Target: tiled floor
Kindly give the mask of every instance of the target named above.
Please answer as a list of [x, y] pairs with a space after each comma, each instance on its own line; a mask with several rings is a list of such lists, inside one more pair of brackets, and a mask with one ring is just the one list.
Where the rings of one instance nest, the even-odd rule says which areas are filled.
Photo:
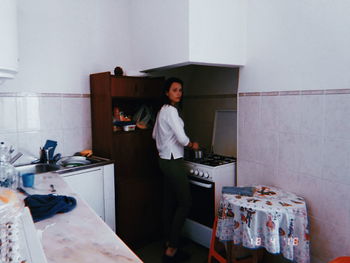
[[[142, 248], [136, 250], [135, 252], [140, 258], [143, 262], [148, 263], [161, 263], [161, 258], [163, 251], [163, 241], [158, 241], [147, 245]], [[191, 254], [191, 259], [184, 263], [206, 263], [208, 258], [209, 249], [206, 248], [187, 239], [182, 242], [184, 246], [182, 249], [187, 252]]]

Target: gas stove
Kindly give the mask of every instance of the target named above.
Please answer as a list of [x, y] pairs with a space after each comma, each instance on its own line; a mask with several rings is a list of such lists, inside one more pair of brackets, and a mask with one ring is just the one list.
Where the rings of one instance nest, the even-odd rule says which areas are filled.
[[234, 157], [226, 156], [215, 154], [211, 154], [205, 153], [203, 158], [198, 159], [192, 158], [185, 158], [185, 161], [191, 162], [204, 165], [213, 166], [213, 167], [230, 163], [236, 162], [236, 158]]
[[236, 169], [236, 158], [214, 154], [205, 154], [203, 159], [185, 159], [185, 164], [189, 179], [191, 189], [192, 201], [192, 206], [190, 214], [186, 221], [184, 229], [186, 236], [198, 243], [206, 247], [210, 246], [211, 228], [215, 215], [219, 208], [222, 187], [227, 186], [234, 186], [236, 183], [236, 177], [235, 173]]

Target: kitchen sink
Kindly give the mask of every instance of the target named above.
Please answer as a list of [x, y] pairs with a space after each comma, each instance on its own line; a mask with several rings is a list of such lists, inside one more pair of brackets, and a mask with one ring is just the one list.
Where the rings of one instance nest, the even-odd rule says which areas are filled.
[[29, 173], [33, 173], [37, 174], [55, 171], [56, 171], [62, 168], [61, 167], [55, 164], [37, 163], [38, 164], [33, 164], [23, 165], [15, 167], [16, 170], [21, 174]]
[[31, 173], [38, 174], [50, 172], [53, 172], [61, 174], [65, 173], [94, 167], [105, 164], [110, 162], [110, 160], [99, 157], [94, 156], [89, 158], [73, 156], [69, 156], [61, 158], [57, 163], [46, 164], [48, 163], [24, 164], [26, 165], [15, 166], [15, 168], [20, 174]]

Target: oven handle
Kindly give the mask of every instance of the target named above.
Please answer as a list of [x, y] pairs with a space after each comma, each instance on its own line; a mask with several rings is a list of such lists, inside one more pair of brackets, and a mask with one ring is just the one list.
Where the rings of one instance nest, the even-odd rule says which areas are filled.
[[192, 184], [202, 187], [207, 188], [209, 188], [207, 189], [212, 188], [212, 184], [208, 184], [199, 182], [193, 180], [189, 180], [191, 184]]

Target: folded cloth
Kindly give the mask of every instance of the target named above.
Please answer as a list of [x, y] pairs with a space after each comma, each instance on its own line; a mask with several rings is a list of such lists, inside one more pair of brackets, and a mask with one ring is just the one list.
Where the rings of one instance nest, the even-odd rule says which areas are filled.
[[222, 193], [232, 194], [236, 194], [246, 196], [253, 196], [255, 189], [255, 187], [239, 187], [227, 186], [223, 186], [222, 189]]
[[74, 197], [55, 195], [50, 194], [48, 195], [30, 195], [24, 199], [25, 205], [30, 209], [32, 217], [34, 222], [37, 222], [49, 218], [53, 216], [57, 213], [63, 213], [68, 212], [75, 208], [77, 203]]

